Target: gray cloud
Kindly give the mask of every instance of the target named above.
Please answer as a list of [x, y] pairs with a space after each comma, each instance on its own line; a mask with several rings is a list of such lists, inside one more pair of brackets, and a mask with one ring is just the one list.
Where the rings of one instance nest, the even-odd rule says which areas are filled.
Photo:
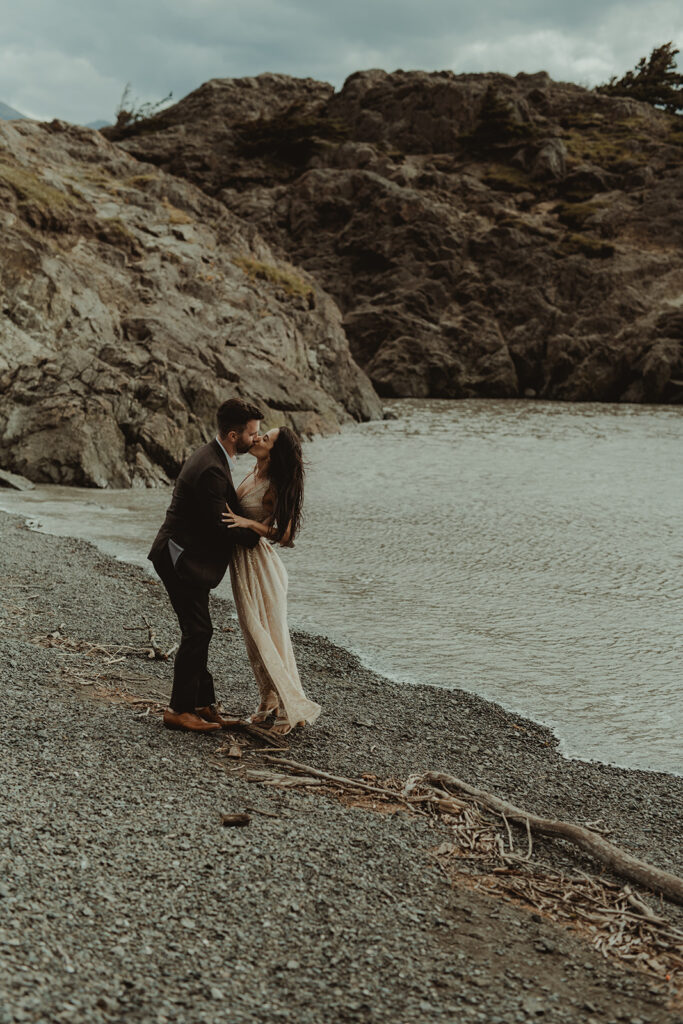
[[478, 5], [452, 0], [295, 0], [121, 0], [106, 4], [91, 0], [24, 0], [21, 5], [2, 0], [3, 39], [0, 45], [0, 100], [32, 116], [48, 119], [56, 116], [79, 122], [112, 117], [126, 81], [141, 101], [158, 100], [171, 90], [177, 100], [209, 78], [254, 75], [266, 70], [322, 79], [339, 86], [348, 74], [367, 67], [449, 69], [459, 72], [495, 70], [509, 72], [547, 70], [553, 77], [591, 85], [627, 69], [654, 46], [671, 39], [683, 43], [683, 8], [670, 0], [654, 0], [646, 6], [636, 0], [592, 1], [522, 0], [514, 6], [500, 0], [483, 0]]

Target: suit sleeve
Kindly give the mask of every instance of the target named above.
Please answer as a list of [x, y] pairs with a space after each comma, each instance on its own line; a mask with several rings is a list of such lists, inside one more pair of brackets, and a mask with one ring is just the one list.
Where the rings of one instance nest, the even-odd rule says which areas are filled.
[[234, 543], [249, 548], [255, 547], [260, 541], [259, 535], [252, 530], [247, 528], [228, 529], [227, 525], [223, 524], [221, 517], [225, 511], [227, 502], [233, 510], [240, 507], [234, 488], [229, 480], [217, 469], [212, 468], [207, 470], [202, 479], [207, 501], [207, 511], [211, 525], [211, 531], [216, 531], [216, 542], [229, 549]]

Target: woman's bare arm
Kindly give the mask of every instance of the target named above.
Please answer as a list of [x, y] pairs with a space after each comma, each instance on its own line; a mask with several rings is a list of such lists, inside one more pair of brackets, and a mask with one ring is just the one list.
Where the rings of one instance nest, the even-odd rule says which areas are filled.
[[226, 503], [226, 510], [222, 515], [222, 521], [231, 529], [247, 528], [252, 530], [262, 537], [267, 537], [273, 532], [272, 519], [262, 522], [234, 514]]
[[[262, 522], [237, 515], [226, 505], [227, 511], [223, 513], [222, 520], [230, 529], [243, 528], [251, 529], [259, 535], [270, 540], [274, 538], [276, 532], [274, 524], [274, 518], [275, 500], [273, 492], [270, 490], [264, 495], [263, 502], [264, 509], [270, 513], [267, 519]], [[291, 533], [291, 522], [279, 541], [279, 545], [288, 546]]]

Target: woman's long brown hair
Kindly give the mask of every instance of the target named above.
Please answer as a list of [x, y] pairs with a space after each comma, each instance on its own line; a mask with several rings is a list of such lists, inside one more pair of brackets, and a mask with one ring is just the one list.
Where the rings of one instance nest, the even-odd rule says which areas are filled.
[[288, 545], [292, 543], [301, 525], [305, 473], [300, 440], [290, 428], [282, 426], [271, 449], [267, 472], [268, 478], [275, 493], [272, 540], [280, 543], [291, 523]]

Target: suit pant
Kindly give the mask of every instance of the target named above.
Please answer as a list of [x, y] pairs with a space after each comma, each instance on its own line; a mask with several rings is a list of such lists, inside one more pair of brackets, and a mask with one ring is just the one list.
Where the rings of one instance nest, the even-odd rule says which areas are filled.
[[165, 545], [153, 563], [156, 571], [167, 591], [181, 629], [181, 641], [175, 657], [173, 688], [169, 704], [176, 713], [193, 712], [196, 708], [215, 704], [215, 693], [213, 679], [207, 667], [209, 645], [213, 631], [209, 610], [209, 590], [199, 587], [193, 587], [180, 580], [173, 565], [168, 549]]

